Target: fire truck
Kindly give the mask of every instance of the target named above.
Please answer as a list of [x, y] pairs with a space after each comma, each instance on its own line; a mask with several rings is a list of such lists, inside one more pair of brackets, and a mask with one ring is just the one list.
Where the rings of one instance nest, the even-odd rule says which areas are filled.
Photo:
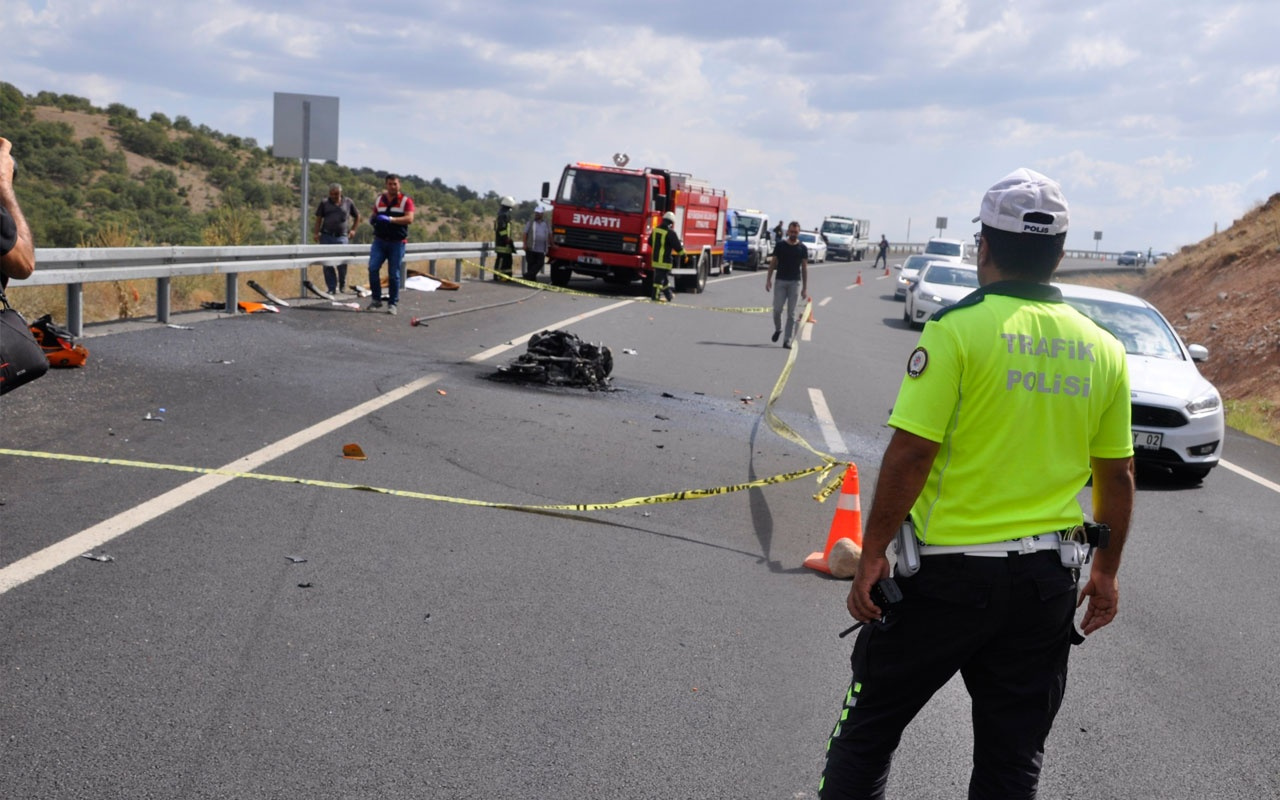
[[[691, 175], [657, 168], [629, 169], [622, 167], [580, 162], [565, 166], [552, 204], [551, 237], [548, 259], [552, 284], [566, 287], [574, 273], [595, 277], [620, 286], [641, 280], [646, 296], [652, 296], [653, 276], [650, 266], [650, 235], [667, 211], [675, 213], [675, 227], [685, 250], [676, 255], [672, 276], [676, 289], [702, 293], [710, 273], [722, 274], [726, 221], [729, 202], [727, 193], [694, 179]], [[550, 198], [550, 183], [542, 184], [542, 198]]]

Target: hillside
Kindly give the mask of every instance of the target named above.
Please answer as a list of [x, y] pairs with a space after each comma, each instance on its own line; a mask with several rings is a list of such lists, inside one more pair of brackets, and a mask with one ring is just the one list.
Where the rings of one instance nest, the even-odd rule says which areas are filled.
[[[10, 84], [0, 82], [0, 122], [19, 165], [16, 186], [39, 247], [293, 243], [298, 241], [301, 169], [297, 159], [278, 159], [252, 139], [218, 132], [180, 116], [172, 120], [159, 111], [144, 119], [134, 109], [115, 103], [101, 110], [80, 97], [43, 92], [29, 97]], [[471, 241], [486, 238], [500, 198], [493, 190], [480, 194], [464, 186], [449, 187], [440, 180], [402, 174], [402, 186], [419, 210], [409, 235], [416, 241]], [[360, 209], [368, 209], [382, 189], [386, 170], [347, 167], [329, 162], [311, 164], [308, 208], [312, 208], [327, 194], [328, 183], [338, 181]], [[534, 201], [524, 201], [515, 208], [517, 221], [531, 216]], [[356, 242], [370, 241], [372, 228], [362, 223], [353, 236]]]
[[1132, 291], [1157, 306], [1177, 329], [1185, 342], [1202, 344], [1209, 349], [1210, 359], [1199, 367], [1229, 401], [1254, 401], [1258, 412], [1270, 418], [1272, 428], [1280, 427], [1280, 194], [1275, 194], [1264, 204], [1246, 214], [1227, 229], [1182, 250], [1171, 259], [1153, 267]]

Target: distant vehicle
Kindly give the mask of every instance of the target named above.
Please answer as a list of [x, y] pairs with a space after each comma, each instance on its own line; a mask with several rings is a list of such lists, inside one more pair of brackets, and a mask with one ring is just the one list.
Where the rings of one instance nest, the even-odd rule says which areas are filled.
[[1119, 266], [1125, 266], [1142, 267], [1146, 265], [1147, 261], [1145, 254], [1139, 251], [1131, 250], [1122, 252], [1117, 258], [1116, 263]]
[[958, 260], [963, 260], [965, 253], [965, 243], [961, 240], [957, 239], [935, 238], [928, 239], [923, 253], [927, 255], [941, 256]]
[[819, 231], [825, 238], [830, 255], [833, 259], [838, 257], [848, 261], [861, 261], [870, 247], [870, 220], [835, 215], [831, 215], [824, 218]]
[[1152, 259], [1152, 263], [1158, 263], [1166, 260], [1172, 257], [1172, 253], [1166, 252], [1162, 252], [1154, 255]]
[[951, 261], [935, 261], [927, 263], [913, 282], [905, 300], [904, 309], [904, 320], [913, 328], [920, 329], [938, 310], [954, 304], [978, 287], [977, 269], [974, 265]]
[[766, 213], [752, 209], [731, 209], [731, 217], [734, 223], [725, 241], [724, 262], [727, 268], [738, 267], [755, 270], [768, 263], [768, 259], [772, 255], [774, 244], [769, 227], [769, 218]]
[[943, 260], [939, 257], [928, 255], [916, 254], [910, 256], [903, 262], [894, 266], [898, 273], [895, 283], [895, 299], [904, 300], [911, 284], [917, 277], [920, 269], [930, 262], [936, 260]]
[[801, 231], [799, 235], [799, 240], [804, 243], [808, 251], [808, 260], [812, 263], [816, 263], [825, 262], [827, 255], [827, 245], [819, 233], [811, 231]]
[[1147, 301], [1127, 293], [1071, 284], [1053, 284], [1061, 290], [1066, 301], [1117, 336], [1124, 345], [1129, 366], [1133, 440], [1136, 460], [1170, 469], [1175, 475], [1194, 481], [1202, 480], [1220, 460], [1224, 435], [1224, 409], [1218, 390], [1200, 374], [1195, 362], [1208, 360], [1208, 350], [1199, 344], [1185, 345], [1159, 311]]

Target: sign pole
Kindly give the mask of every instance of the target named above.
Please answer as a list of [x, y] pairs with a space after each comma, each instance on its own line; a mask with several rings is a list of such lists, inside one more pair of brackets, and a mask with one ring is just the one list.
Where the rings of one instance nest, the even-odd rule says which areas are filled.
[[[301, 187], [301, 233], [300, 244], [306, 245], [308, 241], [309, 179], [310, 146], [311, 132], [311, 104], [310, 100], [304, 100], [302, 104], [303, 115], [302, 126]], [[300, 268], [300, 281], [299, 296], [305, 297], [307, 293], [305, 283], [307, 279], [307, 267]]]

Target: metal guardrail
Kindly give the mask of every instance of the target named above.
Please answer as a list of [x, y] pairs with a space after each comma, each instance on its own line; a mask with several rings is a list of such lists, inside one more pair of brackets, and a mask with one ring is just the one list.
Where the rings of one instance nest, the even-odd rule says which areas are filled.
[[[171, 314], [170, 281], [175, 277], [211, 274], [226, 274], [225, 304], [227, 309], [234, 310], [238, 302], [238, 279], [240, 274], [296, 268], [304, 270], [311, 265], [366, 264], [369, 256], [369, 245], [307, 245], [208, 247], [46, 248], [36, 248], [37, 269], [31, 277], [13, 285], [17, 287], [66, 285], [67, 327], [74, 336], [83, 336], [83, 287], [86, 283], [154, 279], [156, 283], [156, 320], [168, 324]], [[461, 281], [463, 260], [476, 260], [483, 266], [493, 246], [486, 242], [407, 243], [404, 263], [428, 261], [428, 274], [436, 275], [436, 261], [454, 260], [454, 281]], [[300, 285], [300, 296], [307, 293]]]

